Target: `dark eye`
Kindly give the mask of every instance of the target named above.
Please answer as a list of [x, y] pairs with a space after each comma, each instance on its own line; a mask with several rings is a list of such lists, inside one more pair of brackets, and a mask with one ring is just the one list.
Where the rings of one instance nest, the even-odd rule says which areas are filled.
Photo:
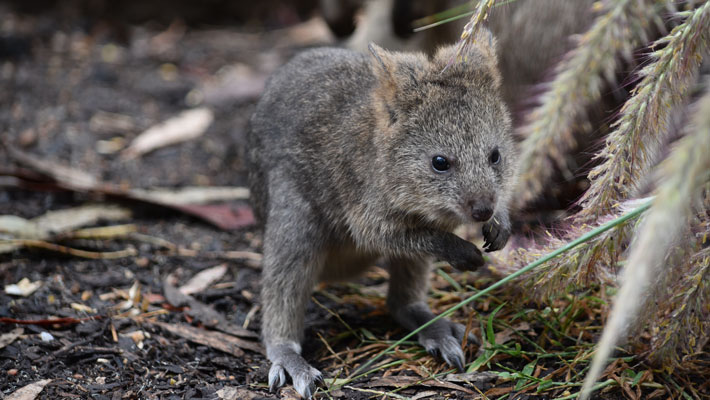
[[450, 164], [448, 160], [444, 157], [439, 155], [432, 157], [432, 166], [436, 172], [444, 172], [450, 169]]
[[490, 153], [489, 158], [489, 162], [494, 165], [495, 165], [499, 164], [501, 160], [501, 156], [499, 151], [497, 147]]

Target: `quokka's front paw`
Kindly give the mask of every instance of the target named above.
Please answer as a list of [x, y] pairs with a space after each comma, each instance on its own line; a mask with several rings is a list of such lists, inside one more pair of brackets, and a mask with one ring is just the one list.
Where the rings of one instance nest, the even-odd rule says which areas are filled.
[[484, 248], [486, 252], [489, 252], [499, 250], [503, 248], [507, 242], [511, 234], [511, 227], [508, 218], [498, 217], [500, 216], [495, 216], [483, 225], [482, 231], [485, 241]]
[[458, 270], [465, 271], [472, 271], [484, 265], [485, 261], [481, 252], [475, 245], [462, 239], [459, 239], [455, 248], [450, 249], [447, 253], [446, 259], [450, 264], [453, 267]]
[[286, 384], [287, 375], [291, 377], [294, 387], [301, 397], [307, 399], [311, 399], [318, 385], [322, 384], [323, 380], [322, 375], [318, 370], [310, 366], [296, 350], [291, 346], [287, 344], [273, 345], [267, 349], [267, 353], [272, 363], [268, 377], [269, 388], [272, 392]]

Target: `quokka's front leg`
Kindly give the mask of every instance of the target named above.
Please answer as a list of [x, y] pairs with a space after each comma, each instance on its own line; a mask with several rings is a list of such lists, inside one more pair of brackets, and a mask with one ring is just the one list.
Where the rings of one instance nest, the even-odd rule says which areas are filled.
[[263, 307], [262, 322], [262, 335], [268, 358], [272, 363], [269, 373], [269, 386], [272, 391], [286, 384], [287, 375], [291, 377], [295, 389], [303, 398], [310, 398], [314, 392], [316, 384], [322, 380], [320, 372], [309, 365], [301, 355], [301, 343], [303, 338], [304, 318], [307, 303], [314, 286], [321, 272], [324, 257], [316, 244], [325, 242], [317, 236], [317, 227], [310, 218], [309, 207], [295, 192], [288, 196], [274, 196], [269, 208], [268, 221], [265, 228], [261, 299]]
[[[430, 260], [426, 258], [405, 258], [399, 257], [389, 259], [390, 278], [387, 304], [395, 320], [407, 330], [413, 330], [434, 318], [435, 316], [426, 303], [430, 266]], [[462, 344], [465, 333], [465, 326], [442, 318], [418, 333], [418, 341], [429, 353], [443, 359], [446, 363], [463, 372], [465, 362]], [[478, 343], [477, 339], [473, 334], [469, 334], [467, 343]]]

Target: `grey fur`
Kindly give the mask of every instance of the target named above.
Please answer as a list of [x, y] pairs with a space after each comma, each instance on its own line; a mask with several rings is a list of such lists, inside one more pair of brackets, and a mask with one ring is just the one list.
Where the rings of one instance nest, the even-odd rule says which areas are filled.
[[[492, 209], [496, 214], [482, 227], [488, 250], [496, 250], [504, 246], [510, 232], [507, 207], [515, 160], [508, 113], [500, 97], [500, 81], [493, 49], [483, 40], [468, 54], [468, 62], [455, 64], [442, 73], [455, 48], [443, 48], [431, 60], [422, 54], [392, 53], [373, 46], [371, 56], [341, 49], [314, 49], [298, 55], [271, 78], [250, 122], [250, 182], [255, 213], [264, 226], [263, 301], [262, 336], [272, 365], [268, 380], [272, 390], [284, 384], [288, 372], [301, 396], [310, 398], [321, 375], [300, 356], [305, 308], [315, 283], [354, 277], [381, 257], [389, 259], [391, 278], [387, 304], [398, 323], [411, 330], [434, 317], [425, 302], [431, 258], [446, 260], [458, 269], [472, 270], [484, 264], [480, 249], [450, 232], [458, 225], [473, 221], [474, 210]], [[418, 335], [423, 347], [460, 369], [464, 363], [461, 342], [465, 331], [462, 326], [443, 319]], [[446, 173], [436, 173], [430, 164], [433, 156], [441, 154], [451, 159], [452, 168]], [[493, 149], [498, 147], [503, 160], [495, 166], [488, 160]]]

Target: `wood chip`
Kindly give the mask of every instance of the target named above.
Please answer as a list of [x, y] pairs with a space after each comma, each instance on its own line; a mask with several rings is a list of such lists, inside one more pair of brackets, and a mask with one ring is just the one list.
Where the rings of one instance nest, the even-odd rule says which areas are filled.
[[0, 335], [0, 350], [7, 346], [11, 344], [24, 333], [24, 328], [16, 328], [11, 331]]
[[5, 400], [32, 400], [36, 398], [42, 391], [46, 385], [53, 381], [50, 379], [45, 379], [43, 380], [37, 381], [27, 385], [19, 389], [6, 397], [5, 396]]
[[215, 392], [220, 399], [225, 400], [251, 400], [262, 397], [258, 394], [250, 390], [236, 387], [227, 386]]

